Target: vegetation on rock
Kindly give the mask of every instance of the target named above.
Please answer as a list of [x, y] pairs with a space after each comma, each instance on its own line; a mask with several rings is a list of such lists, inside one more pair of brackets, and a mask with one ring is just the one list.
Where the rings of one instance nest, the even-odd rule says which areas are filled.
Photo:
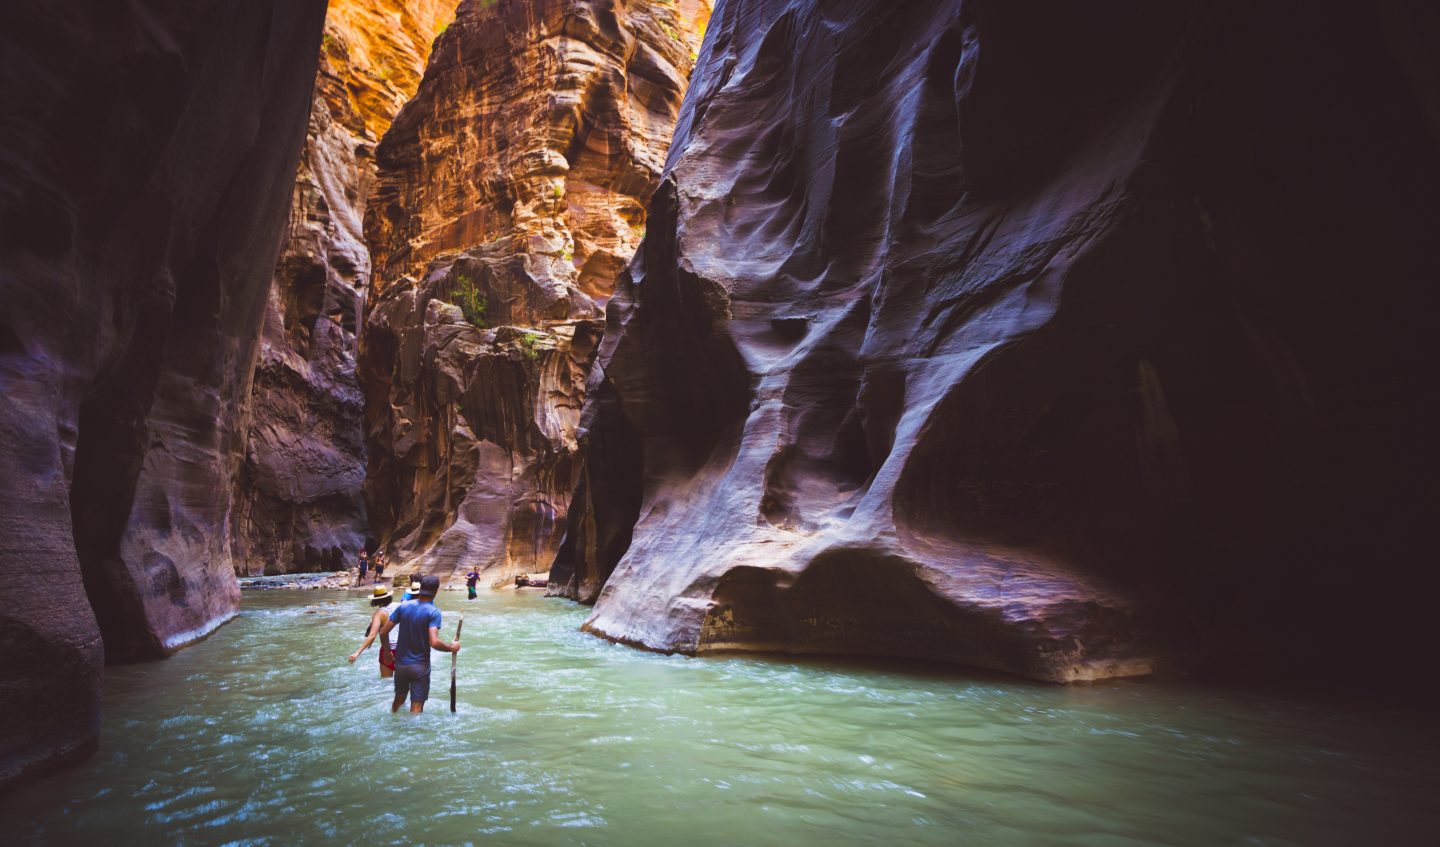
[[457, 275], [455, 279], [455, 287], [452, 292], [450, 301], [459, 307], [467, 322], [478, 329], [486, 329], [486, 316], [488, 309], [488, 301], [479, 291], [471, 277], [463, 273]]

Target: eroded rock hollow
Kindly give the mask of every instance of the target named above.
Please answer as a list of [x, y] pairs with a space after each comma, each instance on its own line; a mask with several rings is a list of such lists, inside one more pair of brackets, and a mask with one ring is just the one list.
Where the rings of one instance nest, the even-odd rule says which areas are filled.
[[588, 630], [651, 649], [703, 652], [729, 649], [924, 656], [1062, 682], [1145, 672], [1161, 657], [1214, 649], [1326, 674], [1403, 667], [1421, 657], [1424, 600], [1409, 590], [1435, 520], [1435, 335], [1440, 128], [1435, 15], [1416, 4], [1296, 8], [1284, 4], [726, 1], [711, 22], [639, 254], [613, 296], [580, 427], [584, 455], [566, 537], [550, 577], [557, 592], [595, 603]]
[[371, 525], [382, 546], [401, 562], [445, 575], [478, 567], [495, 580], [547, 569], [563, 532], [575, 478], [575, 433], [591, 356], [599, 338], [601, 308], [645, 231], [645, 205], [656, 185], [710, 4], [696, 0], [465, 0], [438, 41], [422, 84], [377, 147], [378, 179], [364, 225], [374, 260], [374, 285], [361, 342], [359, 373], [365, 395], [368, 460], [366, 491]]
[[245, 461], [237, 478], [235, 556], [239, 574], [341, 569], [353, 562], [365, 541], [363, 398], [355, 376], [356, 341], [372, 269], [362, 230], [365, 205], [376, 175], [374, 148], [402, 105], [417, 89], [435, 36], [453, 17], [456, 0], [330, 0], [305, 149], [291, 199], [290, 217], [264, 319], [253, 389]]
[[28, 771], [85, 755], [96, 743], [101, 662], [163, 655], [207, 634], [235, 614], [239, 597], [232, 564], [232, 493], [241, 456], [256, 343], [305, 132], [326, 4], [320, 1], [68, 3], [16, 0], [0, 5], [0, 334], [0, 578], [24, 596], [0, 609], [0, 649], [7, 658], [0, 686], [0, 785]]

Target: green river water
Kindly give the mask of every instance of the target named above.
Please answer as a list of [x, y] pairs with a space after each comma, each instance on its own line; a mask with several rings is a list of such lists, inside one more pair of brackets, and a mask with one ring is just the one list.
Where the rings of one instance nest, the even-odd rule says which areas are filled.
[[449, 656], [436, 654], [432, 699], [424, 715], [389, 714], [390, 684], [378, 679], [374, 648], [353, 667], [344, 657], [359, 644], [370, 609], [358, 594], [310, 591], [246, 592], [241, 618], [167, 661], [107, 669], [101, 749], [91, 761], [0, 798], [3, 843], [102, 844], [887, 845], [1440, 845], [1440, 745], [1431, 716], [1423, 712], [1341, 706], [1144, 682], [1063, 688], [941, 670], [741, 658], [672, 658], [617, 646], [577, 632], [586, 609], [534, 596], [441, 594], [446, 639], [453, 633], [456, 609], [466, 610], [458, 714], [448, 713]]

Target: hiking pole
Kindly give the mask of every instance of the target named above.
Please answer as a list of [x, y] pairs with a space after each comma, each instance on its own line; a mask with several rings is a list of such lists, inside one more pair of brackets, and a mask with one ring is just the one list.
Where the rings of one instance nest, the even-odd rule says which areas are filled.
[[[452, 713], [456, 712], [456, 686], [458, 659], [458, 652], [452, 654], [452, 672], [450, 684], [450, 710]], [[463, 627], [463, 613], [460, 613], [456, 632], [456, 642], [460, 641], [461, 630]]]

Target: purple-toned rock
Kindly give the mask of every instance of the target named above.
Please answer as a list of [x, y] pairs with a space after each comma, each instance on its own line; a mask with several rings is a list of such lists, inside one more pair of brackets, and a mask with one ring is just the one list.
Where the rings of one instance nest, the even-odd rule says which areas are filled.
[[0, 5], [0, 324], [0, 581], [23, 593], [0, 610], [0, 648], [8, 664], [0, 690], [0, 786], [30, 772], [87, 755], [96, 744], [101, 662], [163, 655], [206, 635], [235, 614], [239, 598], [231, 561], [231, 494], [241, 451], [256, 342], [306, 126], [325, 9], [322, 1], [59, 3], [19, 0]]
[[1332, 673], [1412, 661], [1426, 613], [1410, 587], [1435, 518], [1436, 336], [1424, 323], [1437, 309], [1440, 162], [1435, 14], [1414, 3], [1324, 10], [1261, 5], [729, 0], [711, 23], [638, 257], [616, 289], [581, 425], [585, 464], [551, 590], [596, 603], [588, 631], [662, 651], [766, 650], [931, 657], [1059, 682], [1143, 673], [1174, 651], [1237, 646], [1278, 666]]

